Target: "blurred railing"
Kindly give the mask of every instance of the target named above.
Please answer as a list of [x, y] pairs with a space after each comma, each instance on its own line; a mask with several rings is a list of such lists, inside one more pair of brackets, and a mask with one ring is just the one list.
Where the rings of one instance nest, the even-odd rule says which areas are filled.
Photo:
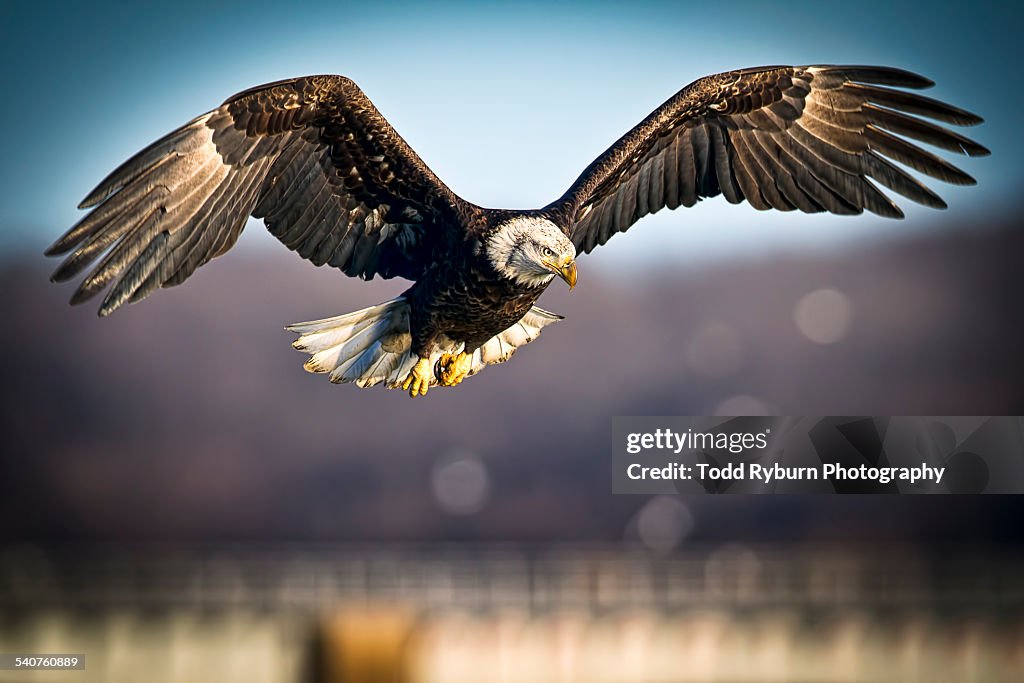
[[352, 602], [401, 601], [421, 609], [487, 610], [514, 607], [535, 612], [568, 609], [596, 612], [626, 608], [665, 611], [710, 606], [734, 609], [784, 607], [799, 609], [858, 607], [1003, 610], [1024, 605], [1024, 558], [1015, 554], [957, 549], [949, 552], [871, 546], [791, 548], [730, 544], [663, 555], [606, 546], [573, 545], [534, 549], [508, 546], [332, 546], [314, 545], [250, 546], [240, 545], [123, 548], [105, 547], [49, 549], [27, 546], [0, 548], [0, 606], [6, 610], [109, 606], [218, 608], [232, 606], [319, 612], [325, 604], [341, 600]]
[[[1018, 555], [966, 550], [920, 552], [906, 548], [776, 548], [732, 544], [663, 556], [602, 546], [561, 546], [553, 549], [455, 546], [425, 547], [229, 546], [132, 549], [6, 548], [0, 555], [0, 652], [86, 652], [86, 680], [403, 681], [762, 681], [1013, 680], [1024, 668], [1024, 563]], [[53, 680], [55, 673], [41, 673], [16, 680]]]

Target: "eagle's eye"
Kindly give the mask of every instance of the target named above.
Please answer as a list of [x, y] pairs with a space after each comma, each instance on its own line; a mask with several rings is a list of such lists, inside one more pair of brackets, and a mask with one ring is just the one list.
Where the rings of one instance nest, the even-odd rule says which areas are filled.
[[553, 257], [554, 253], [552, 249], [548, 247], [544, 247], [543, 250], [543, 255], [546, 257]]

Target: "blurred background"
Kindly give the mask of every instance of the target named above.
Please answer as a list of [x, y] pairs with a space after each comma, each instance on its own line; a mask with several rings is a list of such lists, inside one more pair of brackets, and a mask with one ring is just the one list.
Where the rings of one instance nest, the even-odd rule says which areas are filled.
[[[0, 110], [5, 161], [0, 167], [0, 283], [5, 331], [0, 337], [0, 652], [85, 652], [86, 672], [0, 675], [5, 680], [360, 681], [1017, 680], [1024, 667], [1024, 506], [1017, 496], [612, 497], [609, 443], [613, 415], [988, 415], [1024, 413], [1024, 315], [1021, 304], [1020, 90], [1004, 79], [1020, 61], [1020, 10], [1010, 5], [845, 4], [525, 4], [513, 6], [311, 3], [296, 8], [180, 2], [148, 9], [127, 3], [1, 5], [0, 34], [9, 104]], [[283, 324], [345, 313], [395, 296], [405, 282], [354, 282], [289, 255], [254, 222], [235, 250], [178, 287], [100, 321], [93, 307], [67, 308], [71, 287], [50, 285], [43, 248], [77, 219], [76, 204], [106, 173], [145, 144], [245, 87], [303, 73], [343, 73], [355, 79], [406, 139], [456, 192], [482, 206], [541, 206], [562, 192], [591, 159], [682, 85], [705, 74], [757, 63], [882, 63], [918, 71], [938, 81], [929, 94], [977, 111], [987, 123], [967, 133], [994, 150], [991, 158], [954, 160], [980, 180], [977, 188], [936, 187], [951, 207], [942, 213], [907, 205], [907, 221], [767, 214], [713, 200], [689, 210], [660, 213], [581, 261], [577, 291], [553, 288], [540, 305], [568, 317], [504, 365], [416, 402], [397, 392], [336, 386], [305, 372]]]

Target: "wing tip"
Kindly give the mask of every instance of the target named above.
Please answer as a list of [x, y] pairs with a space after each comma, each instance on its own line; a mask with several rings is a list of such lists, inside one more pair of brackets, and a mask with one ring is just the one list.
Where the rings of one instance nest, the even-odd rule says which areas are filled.
[[882, 85], [886, 85], [916, 89], [926, 89], [934, 86], [935, 82], [925, 76], [908, 70], [895, 67], [868, 65], [831, 65], [833, 66], [816, 67], [825, 71], [831, 71], [839, 73], [850, 81]]
[[71, 248], [61, 244], [62, 239], [55, 242], [49, 246], [42, 252], [45, 257], [56, 257], [65, 254]]
[[76, 234], [76, 229], [79, 225], [76, 225], [59, 237], [43, 251], [43, 256], [50, 257], [60, 256], [68, 253], [77, 245], [81, 242], [84, 236], [80, 234]]
[[[905, 220], [905, 215], [902, 209], [894, 202], [890, 201], [884, 208], [880, 207], [868, 207], [866, 210], [871, 213], [882, 218], [893, 220]], [[865, 212], [863, 208], [862, 210], [853, 215], [861, 215]]]
[[148, 150], [143, 150], [135, 155], [112, 172], [101, 182], [95, 187], [81, 200], [77, 206], [78, 210], [83, 210], [93, 208], [109, 197], [119, 187], [112, 181], [125, 169], [123, 168]]
[[991, 150], [983, 145], [978, 143], [974, 143], [975, 146], [969, 150], [963, 150], [963, 153], [969, 157], [986, 157], [991, 155]]
[[86, 295], [80, 290], [76, 290], [72, 295], [69, 300], [69, 305], [76, 306], [81, 304], [88, 300], [91, 297]]
[[123, 302], [111, 302], [105, 301], [100, 307], [97, 312], [98, 317], [104, 318], [109, 316], [121, 306]]
[[71, 279], [75, 274], [68, 271], [64, 264], [63, 264], [50, 275], [49, 280], [52, 283], [62, 283]]
[[957, 140], [957, 145], [960, 149], [952, 149], [948, 150], [971, 158], [986, 157], [991, 155], [991, 150], [978, 142], [966, 138], [962, 140]]
[[944, 102], [938, 102], [948, 109], [953, 116], [949, 122], [959, 126], [968, 127], [976, 126], [985, 122], [984, 118], [977, 114]]

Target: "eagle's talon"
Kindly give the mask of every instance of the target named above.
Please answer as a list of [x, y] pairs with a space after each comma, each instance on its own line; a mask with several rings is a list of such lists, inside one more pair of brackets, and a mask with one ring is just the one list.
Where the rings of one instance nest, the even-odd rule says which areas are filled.
[[443, 380], [442, 378], [446, 368], [450, 365], [454, 357], [453, 354], [445, 352], [437, 359], [433, 369], [434, 375], [438, 382], [443, 384]]
[[456, 386], [462, 382], [472, 368], [472, 355], [462, 352], [456, 355], [444, 353], [439, 359], [435, 368], [435, 374], [440, 384], [449, 387]]
[[429, 388], [432, 377], [431, 375], [429, 358], [420, 358], [409, 373], [402, 385], [403, 390], [409, 391], [410, 397], [422, 396], [426, 394]]

